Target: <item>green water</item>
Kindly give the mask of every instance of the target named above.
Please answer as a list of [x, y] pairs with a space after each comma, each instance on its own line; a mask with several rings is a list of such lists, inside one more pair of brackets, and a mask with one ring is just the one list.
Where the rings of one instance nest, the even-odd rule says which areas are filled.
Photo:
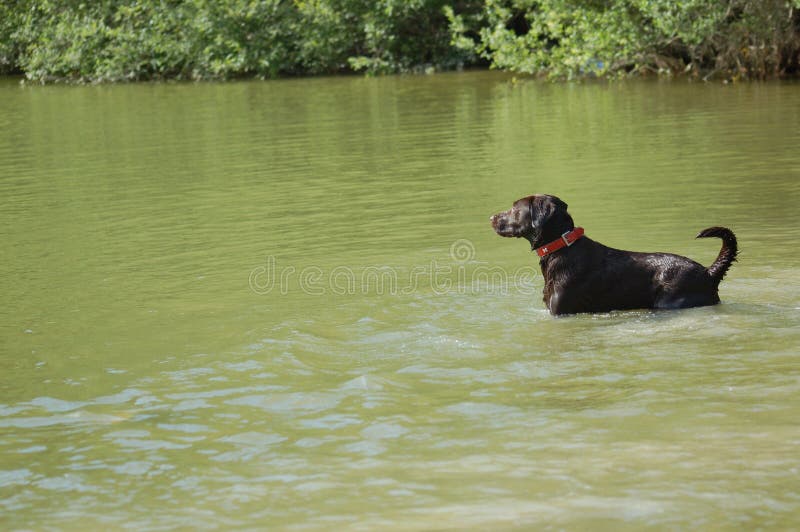
[[[344, 78], [221, 84], [167, 84], [85, 87], [22, 87], [9, 79], [0, 88], [0, 529], [421, 529], [584, 528], [800, 528], [800, 220], [800, 85], [782, 83], [737, 85], [644, 82], [619, 84], [543, 85], [487, 72], [426, 77]], [[702, 228], [721, 224], [735, 230], [743, 253], [721, 286], [721, 306], [671, 312], [642, 311], [552, 319], [541, 301], [542, 279], [526, 243], [494, 236], [487, 217], [530, 193], [558, 194], [591, 238], [617, 248], [681, 253], [709, 265], [719, 250], [719, 240], [692, 238]]]

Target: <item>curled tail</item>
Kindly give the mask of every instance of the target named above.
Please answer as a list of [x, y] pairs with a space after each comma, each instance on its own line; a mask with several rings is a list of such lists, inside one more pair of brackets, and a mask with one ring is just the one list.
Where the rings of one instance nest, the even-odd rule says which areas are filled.
[[733, 232], [727, 228], [721, 227], [712, 227], [703, 230], [698, 234], [696, 238], [716, 237], [722, 239], [723, 243], [722, 247], [717, 258], [707, 269], [709, 276], [718, 284], [722, 280], [730, 266], [736, 259], [738, 252], [737, 240]]

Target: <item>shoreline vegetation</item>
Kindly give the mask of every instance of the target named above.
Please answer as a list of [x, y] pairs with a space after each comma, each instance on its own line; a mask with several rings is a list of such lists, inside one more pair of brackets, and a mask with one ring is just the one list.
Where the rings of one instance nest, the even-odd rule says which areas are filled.
[[255, 0], [5, 0], [0, 3], [0, 74], [23, 75], [27, 82], [47, 83], [58, 82], [89, 83], [158, 80], [222, 80], [363, 72], [369, 75], [487, 67], [554, 80], [661, 75], [727, 81], [797, 77], [800, 73], [800, 0]]

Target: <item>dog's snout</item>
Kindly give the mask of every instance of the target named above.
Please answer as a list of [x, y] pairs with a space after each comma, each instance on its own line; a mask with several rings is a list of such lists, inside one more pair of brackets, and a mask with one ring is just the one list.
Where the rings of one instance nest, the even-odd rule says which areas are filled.
[[501, 234], [507, 231], [508, 227], [507, 219], [504, 213], [498, 213], [490, 216], [491, 225], [495, 232]]
[[492, 227], [496, 230], [501, 227], [505, 225], [504, 223], [504, 219], [500, 213], [491, 216], [490, 217], [490, 222]]

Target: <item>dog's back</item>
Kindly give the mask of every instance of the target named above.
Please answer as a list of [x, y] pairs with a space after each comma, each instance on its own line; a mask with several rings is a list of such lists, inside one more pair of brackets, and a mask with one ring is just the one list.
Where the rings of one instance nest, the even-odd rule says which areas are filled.
[[708, 268], [684, 256], [667, 253], [652, 253], [634, 252], [612, 248], [588, 238], [583, 238], [565, 253], [542, 263], [542, 271], [545, 279], [544, 302], [553, 314], [562, 314], [648, 308], [671, 309], [718, 304], [718, 280], [711, 275]]

